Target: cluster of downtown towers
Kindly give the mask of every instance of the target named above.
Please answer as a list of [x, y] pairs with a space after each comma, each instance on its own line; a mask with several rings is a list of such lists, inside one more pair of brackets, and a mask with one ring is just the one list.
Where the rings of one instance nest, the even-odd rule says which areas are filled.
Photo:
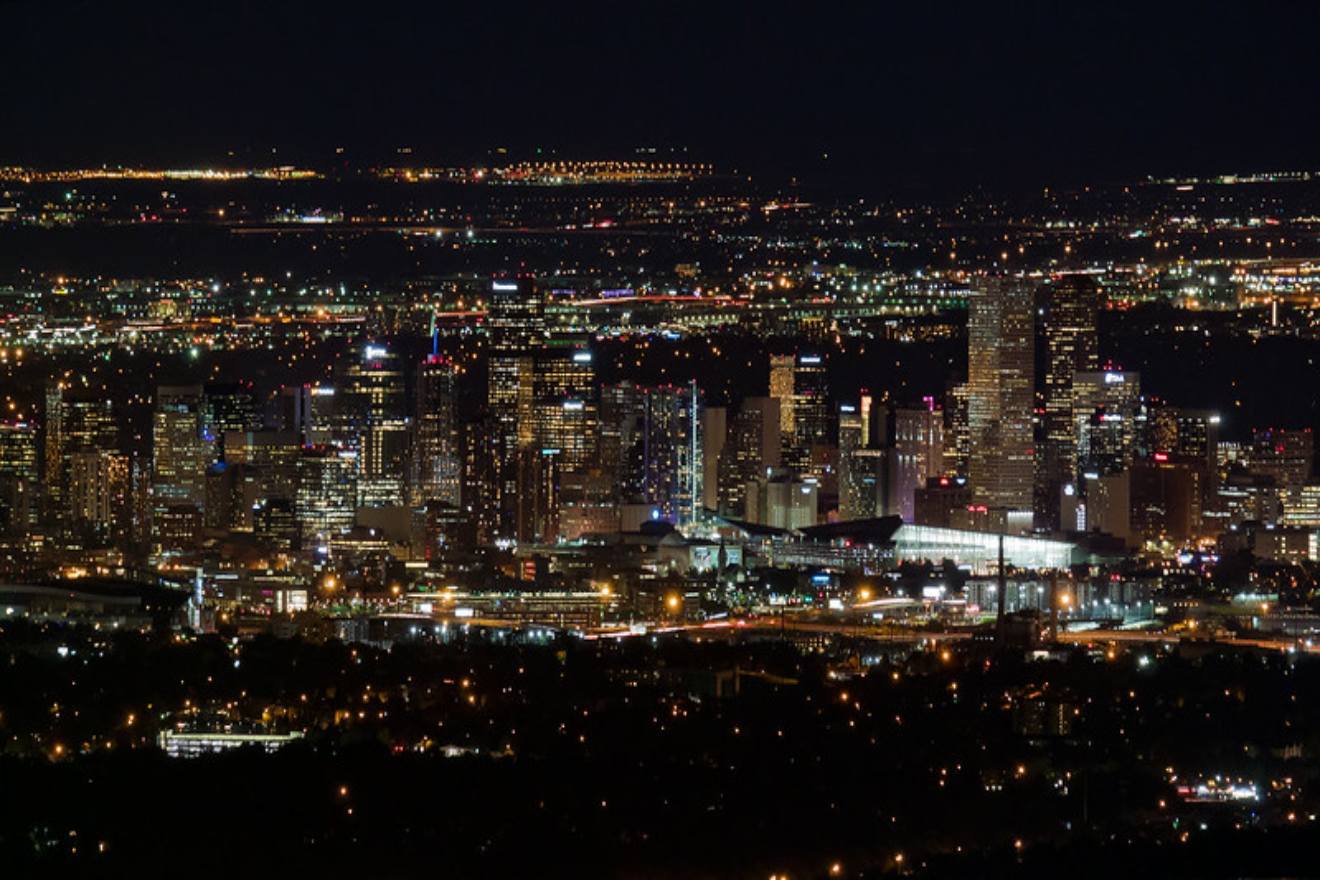
[[[917, 400], [900, 401], [859, 388], [850, 400], [831, 394], [828, 351], [801, 349], [771, 357], [764, 396], [746, 396], [729, 407], [708, 405], [700, 385], [601, 384], [589, 335], [560, 333], [547, 322], [544, 295], [528, 277], [492, 281], [484, 327], [484, 361], [433, 353], [411, 366], [385, 345], [365, 344], [344, 353], [333, 383], [280, 388], [273, 423], [247, 384], [158, 387], [154, 404], [150, 462], [120, 452], [110, 402], [58, 380], [49, 383], [42, 436], [5, 434], [6, 473], [31, 465], [31, 480], [5, 478], [8, 519], [57, 519], [67, 535], [166, 552], [190, 550], [207, 529], [247, 531], [278, 545], [311, 547], [362, 523], [362, 510], [396, 510], [424, 516], [429, 547], [552, 542], [640, 528], [648, 520], [686, 526], [718, 517], [785, 529], [889, 515], [933, 525], [1000, 531], [1086, 527], [1130, 531], [1127, 494], [1109, 479], [1127, 471], [1143, 447], [1165, 449], [1163, 464], [1199, 459], [1213, 473], [1216, 417], [1177, 410], [1164, 439], [1141, 436], [1163, 423], [1143, 408], [1138, 376], [1100, 365], [1096, 325], [1101, 289], [1086, 275], [1065, 275], [1039, 282], [1002, 276], [975, 279], [969, 301], [967, 378]], [[1043, 389], [1036, 389], [1038, 347], [1043, 347]], [[1120, 494], [1123, 512], [1106, 511], [1107, 496]], [[476, 408], [459, 406], [463, 395], [481, 401]], [[416, 370], [409, 402], [406, 370]]]

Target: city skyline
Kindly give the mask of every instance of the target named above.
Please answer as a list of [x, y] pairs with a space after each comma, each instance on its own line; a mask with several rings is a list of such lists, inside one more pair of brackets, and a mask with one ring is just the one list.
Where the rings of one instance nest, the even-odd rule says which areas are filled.
[[816, 880], [900, 877], [1297, 877], [1312, 871], [1320, 807], [1320, 171], [1310, 8], [1232, 4], [640, 4], [52, 3], [0, 0], [6, 77], [0, 78], [0, 660], [0, 861], [9, 876], [646, 877]]

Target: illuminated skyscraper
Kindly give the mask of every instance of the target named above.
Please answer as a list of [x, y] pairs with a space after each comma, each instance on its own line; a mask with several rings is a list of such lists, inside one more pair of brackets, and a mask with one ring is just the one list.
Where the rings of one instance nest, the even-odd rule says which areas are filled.
[[794, 356], [772, 356], [769, 377], [770, 397], [779, 400], [780, 411], [779, 424], [782, 437], [783, 459], [788, 466], [803, 474], [812, 471], [812, 446], [828, 444], [830, 435], [830, 420], [828, 372], [823, 356], [812, 353], [800, 353]]
[[120, 453], [101, 449], [85, 448], [72, 453], [69, 458], [69, 478], [67, 488], [67, 497], [69, 514], [68, 527], [77, 534], [91, 536], [104, 541], [126, 539], [130, 531], [129, 518], [131, 513], [129, 456]]
[[803, 448], [829, 443], [831, 422], [829, 402], [830, 398], [828, 368], [823, 355], [812, 353], [798, 353], [794, 371], [793, 418], [796, 443]]
[[866, 438], [863, 418], [856, 405], [840, 405], [838, 434], [839, 438], [839, 517], [844, 520], [865, 519], [876, 515], [876, 472], [874, 450], [866, 448]]
[[497, 533], [510, 537], [516, 532], [514, 499], [518, 490], [519, 450], [530, 447], [535, 443], [533, 426], [535, 354], [545, 338], [545, 319], [542, 298], [529, 278], [500, 278], [492, 281], [488, 302], [486, 323], [488, 362], [488, 384], [487, 403], [495, 432], [486, 447], [496, 458], [493, 506], [498, 518]]
[[971, 440], [968, 408], [968, 395], [969, 387], [967, 382], [957, 382], [949, 386], [946, 396], [944, 434], [945, 438], [943, 472], [953, 475], [967, 475], [970, 458]]
[[309, 445], [336, 443], [350, 445], [345, 438], [338, 436], [338, 421], [335, 409], [336, 391], [332, 385], [309, 385], [284, 386], [280, 391], [277, 408], [276, 427], [281, 430], [296, 431], [302, 443]]
[[50, 513], [56, 517], [63, 509], [64, 469], [63, 420], [63, 382], [57, 379], [47, 381], [44, 397], [43, 446], [42, 465], [45, 487], [46, 504]]
[[1293, 492], [1298, 491], [1311, 477], [1314, 458], [1314, 441], [1311, 429], [1299, 429], [1257, 428], [1252, 430], [1252, 443], [1248, 460], [1248, 472], [1269, 476], [1274, 479], [1276, 485]]
[[769, 396], [780, 401], [780, 430], [785, 439], [786, 444], [791, 443], [794, 436], [794, 408], [792, 404], [795, 384], [794, 379], [795, 355], [772, 355], [770, 359], [769, 388]]
[[663, 386], [646, 390], [644, 396], [643, 453], [643, 501], [659, 512], [659, 518], [681, 524], [698, 518], [704, 495], [704, 476], [702, 426], [702, 402], [700, 392], [693, 383], [685, 387]]
[[71, 383], [54, 381], [47, 385], [45, 436], [45, 482], [50, 514], [56, 521], [65, 518], [69, 511], [66, 499], [71, 454], [84, 450], [117, 450], [119, 433], [112, 402], [107, 398]]
[[252, 518], [254, 509], [268, 501], [294, 501], [297, 496], [299, 462], [301, 447], [297, 433], [290, 431], [259, 431], [255, 432], [230, 432], [224, 436], [227, 463], [237, 469], [241, 481], [242, 503], [236, 517], [241, 529], [250, 530], [255, 526]]
[[720, 511], [725, 515], [739, 517], [744, 516], [747, 485], [766, 476], [767, 469], [778, 468], [781, 462], [780, 401], [775, 398], [752, 397], [744, 399], [740, 408], [729, 427], [728, 436], [721, 452], [718, 472]]
[[531, 428], [532, 446], [560, 450], [556, 465], [564, 472], [579, 473], [598, 464], [599, 424], [598, 393], [593, 353], [579, 340], [553, 340], [546, 342], [534, 356], [533, 397]]
[[[461, 428], [461, 486], [460, 497], [463, 517], [471, 525], [471, 536], [478, 544], [489, 544], [501, 536], [501, 503], [503, 496], [499, 466], [503, 458], [497, 425], [488, 408], [483, 408], [475, 418], [465, 421]], [[512, 538], [512, 531], [503, 535]]]
[[36, 525], [38, 512], [38, 491], [40, 484], [37, 433], [33, 424], [20, 423], [0, 423], [0, 536], [22, 536]]
[[600, 434], [599, 457], [601, 470], [613, 480], [615, 500], [641, 503], [645, 472], [644, 460], [645, 390], [634, 383], [628, 381], [602, 387], [600, 391]]
[[204, 389], [203, 412], [203, 435], [214, 443], [215, 460], [224, 460], [223, 438], [226, 432], [248, 432], [262, 430], [263, 418], [253, 392], [253, 383], [245, 382], [218, 384], [207, 384]]
[[554, 543], [559, 537], [559, 509], [562, 471], [561, 467], [562, 451], [552, 447], [535, 448], [529, 447], [519, 452], [519, 471], [517, 505], [517, 540], [521, 543]]
[[303, 447], [300, 452], [297, 469], [298, 475], [298, 488], [295, 508], [305, 546], [326, 542], [332, 537], [350, 529], [354, 523], [354, 507], [357, 495], [357, 465], [355, 452], [327, 446]]
[[448, 358], [432, 354], [419, 365], [417, 387], [417, 412], [415, 422], [416, 437], [413, 456], [417, 474], [415, 485], [416, 501], [423, 503], [436, 501], [452, 507], [459, 507], [461, 460], [456, 409], [460, 367]]
[[1034, 483], [1032, 408], [1034, 381], [1033, 295], [1029, 286], [1008, 277], [986, 278], [970, 298], [968, 325], [968, 419], [970, 440], [969, 479], [976, 503], [1016, 511], [1031, 511]]
[[1108, 370], [1092, 372], [1079, 372], [1074, 375], [1071, 393], [1073, 407], [1074, 471], [1066, 480], [1079, 486], [1082, 475], [1104, 476], [1128, 469], [1134, 458], [1136, 438], [1136, 417], [1140, 407], [1140, 373], [1129, 371]]
[[1074, 481], [1077, 470], [1076, 449], [1077, 442], [1072, 391], [1075, 373], [1094, 373], [1099, 365], [1096, 319], [1100, 303], [1100, 288], [1092, 277], [1079, 274], [1067, 274], [1052, 280], [1048, 287], [1043, 322], [1045, 351], [1044, 396], [1044, 412], [1040, 454], [1037, 458], [1036, 505], [1041, 525], [1051, 529], [1059, 524], [1059, 499], [1063, 485]]
[[345, 432], [358, 456], [358, 507], [392, 506], [404, 503], [405, 464], [410, 430], [405, 411], [404, 377], [397, 355], [380, 345], [367, 343], [360, 351], [347, 353], [340, 363], [336, 406]]
[[212, 447], [203, 434], [203, 395], [201, 386], [160, 386], [157, 390], [153, 421], [153, 469], [152, 494], [156, 504], [189, 504], [201, 511], [205, 500], [205, 471], [210, 462]]

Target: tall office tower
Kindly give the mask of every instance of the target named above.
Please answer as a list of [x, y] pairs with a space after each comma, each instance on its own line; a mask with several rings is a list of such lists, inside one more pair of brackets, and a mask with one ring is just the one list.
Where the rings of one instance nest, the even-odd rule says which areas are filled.
[[1010, 278], [990, 278], [971, 296], [968, 323], [969, 352], [968, 365], [969, 480], [977, 504], [1014, 511], [1031, 511], [1034, 491], [1033, 430], [1034, 347], [1032, 290], [1024, 284]]
[[1147, 400], [1138, 408], [1134, 430], [1134, 445], [1137, 459], [1154, 459], [1192, 464], [1199, 469], [1198, 483], [1202, 492], [1202, 509], [1209, 511], [1218, 492], [1220, 482], [1218, 456], [1220, 416], [1211, 411], [1180, 408], [1154, 400]]
[[1074, 449], [1072, 457], [1075, 470], [1067, 476], [1067, 483], [1080, 487], [1083, 475], [1107, 475], [1128, 469], [1136, 454], [1137, 444], [1136, 430], [1138, 413], [1141, 407], [1140, 374], [1132, 371], [1107, 370], [1075, 373], [1071, 390]]
[[746, 487], [760, 477], [765, 477], [767, 469], [779, 467], [781, 462], [780, 401], [775, 398], [751, 397], [744, 400], [728, 431], [726, 442], [721, 452], [718, 474], [720, 510], [724, 515], [738, 517], [745, 516]]
[[208, 467], [205, 484], [205, 499], [203, 521], [206, 528], [227, 531], [242, 531], [247, 528], [251, 513], [251, 505], [247, 503], [247, 466], [218, 461]]
[[158, 386], [153, 417], [153, 481], [157, 496], [175, 501], [186, 501], [200, 506], [204, 497], [204, 474], [209, 461], [210, 445], [204, 437], [203, 390], [200, 385], [186, 386]]
[[404, 504], [404, 480], [410, 430], [405, 407], [405, 380], [398, 356], [382, 345], [367, 344], [359, 352], [349, 352], [340, 360], [336, 409], [351, 447], [358, 453], [357, 505], [362, 508]]
[[277, 552], [289, 552], [299, 545], [301, 537], [295, 502], [287, 499], [268, 499], [257, 506], [253, 512], [253, 537], [259, 545]]
[[[859, 402], [855, 408], [855, 414], [859, 421], [861, 434], [860, 439], [860, 446], [873, 446], [875, 441], [873, 418], [875, 403], [873, 395], [864, 388], [860, 393]], [[838, 445], [842, 450], [843, 442], [841, 437]], [[841, 407], [840, 413], [844, 412]]]
[[642, 501], [654, 508], [653, 517], [683, 525], [698, 519], [704, 496], [704, 476], [702, 426], [702, 397], [694, 382], [685, 387], [663, 386], [643, 390], [643, 424], [641, 434]]
[[35, 426], [25, 422], [0, 423], [0, 536], [19, 537], [26, 535], [37, 523], [38, 509], [38, 491], [40, 484], [37, 432]]
[[964, 382], [950, 384], [945, 399], [944, 452], [943, 473], [966, 476], [970, 459], [971, 439], [969, 419], [969, 384]]
[[830, 426], [828, 372], [822, 355], [800, 353], [795, 356], [772, 356], [770, 370], [770, 397], [780, 400], [780, 429], [782, 437], [783, 459], [787, 465], [802, 473], [812, 472], [812, 447], [830, 443]]
[[273, 426], [277, 429], [297, 432], [304, 443], [311, 444], [307, 437], [310, 424], [310, 385], [289, 385], [280, 387], [274, 403]]
[[519, 471], [517, 509], [517, 540], [521, 543], [553, 543], [559, 539], [559, 522], [560, 493], [563, 456], [561, 450], [548, 447], [542, 448], [528, 447], [519, 452]]
[[882, 515], [897, 515], [907, 522], [914, 521], [916, 492], [926, 486], [929, 479], [940, 475], [942, 471], [944, 444], [944, 413], [936, 406], [933, 398], [927, 398], [924, 406], [915, 408], [894, 407], [888, 415], [884, 446], [885, 462], [880, 506]]
[[486, 326], [488, 345], [488, 382], [487, 405], [496, 430], [488, 448], [500, 456], [495, 463], [496, 478], [494, 503], [499, 516], [496, 534], [511, 538], [516, 530], [516, 499], [518, 476], [518, 451], [534, 444], [533, 426], [535, 354], [545, 339], [545, 318], [542, 298], [529, 278], [502, 278], [493, 280], [488, 300]]
[[1142, 458], [1149, 458], [1157, 454], [1173, 459], [1195, 460], [1213, 471], [1218, 465], [1220, 416], [1215, 412], [1177, 407], [1153, 398], [1146, 398], [1138, 408], [1134, 433], [1135, 453]]
[[600, 469], [614, 481], [614, 496], [618, 501], [641, 502], [644, 480], [644, 446], [642, 439], [645, 422], [644, 390], [634, 383], [625, 381], [614, 385], [603, 386], [600, 390], [600, 428], [599, 459]]
[[96, 540], [126, 544], [130, 531], [128, 520], [131, 513], [129, 456], [114, 451], [91, 448], [82, 448], [69, 455], [69, 476], [66, 495], [69, 514], [67, 525], [76, 534]]
[[1272, 477], [1278, 487], [1295, 492], [1311, 479], [1314, 457], [1314, 439], [1311, 429], [1291, 430], [1271, 428], [1253, 428], [1248, 461], [1248, 471], [1254, 474]]
[[349, 445], [344, 438], [337, 436], [336, 390], [332, 385], [306, 384], [281, 387], [276, 403], [275, 426], [278, 430], [297, 432], [303, 444], [310, 445], [338, 444]]
[[799, 353], [796, 359], [794, 374], [793, 414], [795, 446], [808, 451], [808, 457], [813, 446], [828, 445], [831, 441], [831, 422], [829, 376], [828, 369], [823, 355], [812, 353]]
[[462, 465], [460, 498], [464, 517], [472, 527], [472, 537], [477, 544], [490, 544], [501, 536], [501, 477], [499, 466], [503, 459], [497, 422], [488, 410], [483, 410], [477, 417], [462, 424]]
[[358, 469], [355, 452], [325, 445], [301, 447], [297, 467], [297, 490], [295, 510], [299, 523], [304, 546], [322, 545], [334, 536], [351, 529], [354, 524]]
[[55, 515], [64, 509], [63, 498], [64, 473], [63, 460], [63, 398], [64, 384], [61, 380], [52, 378], [46, 383], [44, 402], [42, 468], [45, 496], [44, 502], [47, 513]]
[[1149, 458], [1158, 452], [1167, 456], [1172, 454], [1178, 445], [1178, 408], [1168, 404], [1157, 398], [1149, 397], [1143, 399], [1137, 414], [1135, 427], [1136, 453], [1139, 458]]
[[63, 519], [69, 510], [65, 497], [68, 484], [70, 457], [74, 452], [91, 449], [113, 451], [117, 449], [119, 436], [118, 425], [111, 401], [106, 397], [92, 393], [84, 387], [74, 386], [70, 383], [54, 382], [47, 386], [46, 402], [45, 471], [44, 477], [49, 505], [48, 512], [56, 519]]
[[702, 455], [703, 473], [703, 508], [716, 512], [719, 508], [719, 465], [728, 435], [727, 407], [705, 407], [702, 413], [702, 423], [701, 430], [703, 451]]
[[556, 465], [565, 472], [581, 472], [597, 464], [599, 433], [599, 408], [593, 353], [581, 343], [570, 340], [547, 341], [534, 357], [532, 432], [532, 446], [561, 450]]
[[231, 432], [248, 432], [261, 430], [263, 423], [262, 413], [253, 391], [253, 384], [250, 380], [245, 382], [219, 384], [211, 382], [204, 387], [203, 414], [203, 434], [214, 443], [214, 460], [224, 461], [224, 434]]
[[1059, 501], [1064, 484], [1073, 482], [1077, 473], [1075, 424], [1072, 389], [1075, 373], [1093, 373], [1099, 368], [1097, 318], [1101, 298], [1099, 285], [1089, 275], [1067, 274], [1054, 279], [1047, 288], [1043, 324], [1046, 363], [1044, 377], [1044, 409], [1041, 447], [1037, 462], [1035, 507], [1040, 515], [1039, 525], [1056, 529], [1059, 525]]
[[792, 355], [772, 355], [770, 359], [769, 376], [769, 396], [780, 401], [780, 429], [786, 447], [791, 445], [795, 438], [794, 408], [792, 404], [794, 396], [795, 382], [795, 367], [796, 357]]
[[247, 433], [231, 432], [224, 437], [227, 453], [227, 464], [237, 467], [242, 481], [243, 502], [239, 514], [242, 529], [251, 530], [254, 526], [253, 511], [267, 500], [293, 501], [297, 496], [301, 444], [297, 433], [292, 431], [260, 431]]
[[1201, 497], [1200, 481], [1203, 465], [1182, 462], [1151, 460], [1137, 462], [1130, 473], [1130, 512], [1129, 525], [1132, 535], [1143, 541], [1170, 541], [1179, 544], [1199, 537], [1201, 522]]
[[845, 520], [863, 519], [873, 517], [876, 511], [876, 492], [873, 459], [862, 455], [873, 450], [866, 449], [866, 424], [857, 406], [846, 404], [839, 407], [839, 518]]
[[130, 457], [129, 470], [129, 548], [145, 552], [151, 546], [152, 534], [152, 497], [151, 492], [152, 470], [149, 452], [133, 452]]
[[426, 504], [434, 501], [457, 509], [460, 502], [460, 479], [461, 463], [459, 429], [457, 418], [458, 381], [461, 369], [455, 362], [444, 356], [433, 354], [426, 357], [418, 368], [414, 451], [413, 455], [417, 476], [414, 482], [415, 502]]
[[1210, 476], [1210, 483], [1216, 483], [1220, 417], [1217, 413], [1210, 411], [1179, 408], [1176, 419], [1177, 431], [1176, 455], [1189, 461], [1196, 461]]

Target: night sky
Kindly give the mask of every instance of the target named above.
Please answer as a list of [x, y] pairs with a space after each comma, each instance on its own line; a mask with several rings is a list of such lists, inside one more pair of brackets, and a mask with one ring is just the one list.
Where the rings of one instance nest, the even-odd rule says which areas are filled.
[[379, 160], [405, 144], [427, 159], [464, 162], [501, 145], [522, 156], [541, 149], [582, 157], [627, 155], [636, 146], [688, 149], [687, 157], [750, 170], [882, 182], [1036, 182], [1094, 180], [1158, 173], [1318, 167], [1320, 71], [1312, 47], [1320, 16], [1313, 4], [1199, 3], [720, 3], [612, 3], [79, 2], [0, 0], [4, 75], [0, 77], [0, 161], [197, 162], [237, 157], [325, 158], [341, 145], [354, 160]]

